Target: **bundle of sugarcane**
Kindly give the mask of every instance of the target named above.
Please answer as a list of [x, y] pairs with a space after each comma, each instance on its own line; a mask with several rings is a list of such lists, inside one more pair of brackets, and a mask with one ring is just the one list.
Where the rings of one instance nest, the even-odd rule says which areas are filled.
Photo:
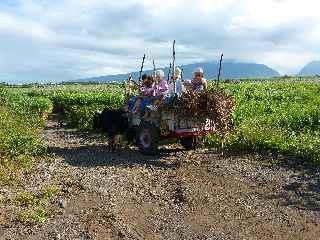
[[197, 92], [189, 91], [182, 94], [182, 96], [173, 98], [173, 100], [166, 104], [162, 105], [162, 110], [173, 113], [177, 116], [182, 119], [188, 117], [195, 121], [200, 123], [205, 124], [208, 119], [212, 121], [215, 125], [216, 131], [222, 132], [226, 132], [231, 129], [232, 123], [231, 118], [231, 114], [234, 108], [234, 101], [232, 97], [227, 94], [224, 90], [219, 88], [211, 89], [210, 90], [201, 92]]

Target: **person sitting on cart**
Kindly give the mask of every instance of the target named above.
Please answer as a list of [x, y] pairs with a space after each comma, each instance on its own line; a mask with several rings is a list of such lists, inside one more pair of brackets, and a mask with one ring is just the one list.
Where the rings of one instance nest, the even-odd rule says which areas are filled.
[[155, 92], [156, 88], [153, 77], [149, 75], [145, 74], [142, 77], [142, 85], [140, 89], [141, 95], [144, 96], [148, 97], [155, 96]]
[[167, 81], [165, 79], [165, 75], [163, 70], [158, 70], [155, 72], [156, 82], [156, 88], [155, 95], [161, 97], [168, 94], [169, 92], [169, 87]]
[[184, 83], [186, 87], [195, 92], [207, 91], [207, 86], [208, 85], [207, 81], [204, 77], [204, 72], [202, 68], [197, 68], [194, 72], [194, 76], [192, 80], [187, 82], [185, 81]]
[[163, 70], [157, 70], [155, 73], [155, 85], [151, 88], [154, 89], [154, 95], [151, 96], [147, 98], [143, 98], [140, 105], [141, 113], [144, 117], [150, 114], [150, 111], [146, 111], [146, 106], [150, 106], [149, 110], [158, 105], [164, 100], [162, 99], [167, 99], [167, 97], [169, 93], [169, 87], [167, 82], [165, 78], [165, 75]]
[[134, 112], [137, 113], [139, 112], [142, 115], [146, 114], [145, 113], [145, 109], [147, 105], [151, 105], [155, 100], [157, 98], [156, 94], [158, 86], [156, 85], [153, 77], [154, 76], [148, 75], [146, 76], [145, 76], [142, 82], [142, 85], [140, 89], [141, 95], [137, 100], [135, 106]]
[[206, 91], [207, 89], [207, 85], [208, 85], [207, 81], [204, 77], [204, 72], [202, 68], [197, 68], [194, 72], [194, 77], [191, 82], [193, 91], [199, 92], [200, 91]]
[[153, 78], [152, 77], [147, 75], [148, 74], [143, 74], [141, 80], [141, 85], [139, 89], [140, 91], [140, 95], [138, 96], [132, 96], [129, 100], [127, 106], [127, 111], [129, 111], [135, 113], [139, 113], [141, 107], [140, 107], [142, 100], [143, 97], [154, 96], [155, 91], [154, 82]]
[[143, 76], [143, 79], [141, 89], [140, 87], [141, 96], [137, 97], [134, 104], [133, 112], [135, 113], [139, 113], [144, 116], [146, 106], [151, 105], [158, 99], [162, 99], [164, 95], [168, 94], [169, 87], [164, 77], [164, 72], [161, 70], [157, 70], [155, 73], [155, 82], [153, 81], [153, 77], [151, 76]]
[[175, 93], [179, 96], [181, 95], [184, 89], [182, 79], [182, 71], [179, 67], [175, 68], [174, 75], [172, 77], [172, 81], [169, 86], [170, 95], [174, 95]]

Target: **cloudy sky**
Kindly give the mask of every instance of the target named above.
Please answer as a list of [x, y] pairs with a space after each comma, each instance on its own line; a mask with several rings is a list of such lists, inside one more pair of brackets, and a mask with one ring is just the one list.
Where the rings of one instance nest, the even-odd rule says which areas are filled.
[[320, 58], [320, 4], [318, 0], [208, 0], [62, 0], [0, 0], [0, 81], [57, 81], [75, 79], [93, 76], [134, 71], [138, 70], [143, 52], [149, 56], [147, 67], [151, 67], [153, 57], [155, 58], [157, 66], [166, 66], [170, 60], [170, 49], [173, 39], [177, 39], [177, 64], [193, 63], [205, 60], [216, 61], [222, 51], [227, 58], [242, 61], [264, 63], [284, 74], [293, 74], [300, 70], [306, 62]]

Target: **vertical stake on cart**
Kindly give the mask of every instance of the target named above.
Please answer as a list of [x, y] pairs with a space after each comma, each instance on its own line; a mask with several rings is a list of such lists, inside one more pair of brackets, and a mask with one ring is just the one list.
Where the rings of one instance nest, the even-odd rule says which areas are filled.
[[146, 54], [144, 54], [141, 66], [139, 78], [138, 82], [139, 86], [141, 86], [141, 82], [142, 74], [144, 66], [145, 58], [146, 58]]
[[[174, 40], [173, 45], [173, 57], [172, 72], [172, 76], [176, 75], [175, 74], [176, 62], [176, 55], [175, 48], [176, 40]], [[176, 82], [177, 81], [173, 80], [174, 86], [174, 92], [176, 95]]]
[[222, 53], [220, 60], [219, 66], [219, 70], [216, 86], [218, 87], [220, 79], [222, 67], [223, 55]]

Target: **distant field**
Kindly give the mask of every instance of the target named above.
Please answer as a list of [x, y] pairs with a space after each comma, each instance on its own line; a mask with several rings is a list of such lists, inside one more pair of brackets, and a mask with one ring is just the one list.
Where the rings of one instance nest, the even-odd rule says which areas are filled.
[[248, 82], [252, 82], [256, 83], [261, 82], [267, 83], [276, 82], [280, 83], [281, 82], [288, 82], [286, 83], [295, 82], [303, 82], [320, 83], [320, 76], [283, 76], [279, 77], [275, 77], [261, 78], [256, 78], [254, 77], [250, 78], [230, 79], [223, 79], [220, 81], [227, 83], [241, 82], [243, 83]]
[[[221, 83], [221, 87], [225, 88], [236, 99], [236, 108], [233, 114], [234, 130], [224, 139], [224, 148], [232, 150], [261, 151], [271, 151], [276, 153], [291, 154], [303, 157], [319, 164], [320, 159], [320, 86], [316, 77], [312, 78], [288, 78], [269, 79], [265, 82], [261, 81], [252, 82], [249, 78], [241, 83]], [[53, 109], [62, 108], [65, 114], [61, 116], [72, 126], [84, 131], [91, 130], [92, 119], [95, 112], [104, 108], [116, 108], [121, 107], [125, 99], [125, 84], [69, 84], [71, 85], [20, 86], [0, 87], [1, 114], [0, 121], [0, 180], [5, 176], [3, 168], [12, 168], [11, 163], [26, 163], [28, 159], [36, 157], [44, 151], [39, 138], [46, 115]], [[216, 136], [208, 136], [205, 141], [209, 147], [221, 147], [222, 139]]]
[[60, 92], [106, 92], [110, 91], [120, 93], [125, 93], [126, 89], [126, 85], [124, 84], [111, 84], [105, 83], [107, 84], [64, 84], [66, 85], [59, 84], [37, 85], [23, 85], [21, 86], [17, 85], [11, 86], [7, 86], [7, 89], [16, 92], [30, 93], [35, 93], [39, 95], [49, 95], [55, 92], [57, 93]]

